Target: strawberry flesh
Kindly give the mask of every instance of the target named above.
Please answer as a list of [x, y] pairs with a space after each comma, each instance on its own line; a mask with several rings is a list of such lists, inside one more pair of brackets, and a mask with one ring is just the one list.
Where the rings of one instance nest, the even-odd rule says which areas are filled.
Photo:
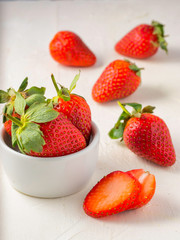
[[93, 188], [88, 194], [85, 199], [83, 207], [85, 212], [90, 216], [97, 218], [115, 214], [126, 210], [132, 202], [134, 202], [138, 195], [140, 191], [140, 184], [138, 180], [137, 180], [131, 175], [127, 173], [119, 171], [116, 171], [109, 174], [100, 180]]

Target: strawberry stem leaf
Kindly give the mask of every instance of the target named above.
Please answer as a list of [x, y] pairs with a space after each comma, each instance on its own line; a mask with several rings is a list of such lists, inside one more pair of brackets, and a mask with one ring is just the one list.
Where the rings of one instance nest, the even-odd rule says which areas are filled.
[[34, 94], [38, 94], [43, 95], [45, 94], [46, 88], [44, 87], [39, 88], [34, 86], [32, 87], [26, 91], [26, 94], [29, 96]]
[[45, 96], [41, 94], [34, 94], [32, 95], [27, 98], [26, 99], [26, 103], [29, 107], [30, 106], [34, 103], [36, 102], [41, 103], [45, 103]]
[[131, 113], [123, 106], [125, 105], [120, 103], [122, 102], [118, 101], [118, 104], [127, 115], [131, 116]]
[[9, 101], [10, 99], [10, 97], [8, 93], [2, 90], [0, 90], [0, 103], [5, 103]]
[[77, 81], [79, 80], [80, 76], [80, 69], [79, 72], [77, 75], [76, 74], [71, 84], [69, 89], [69, 93], [70, 93], [75, 89]]
[[25, 100], [19, 92], [16, 92], [16, 98], [14, 102], [14, 104], [15, 112], [19, 114], [19, 115], [23, 115], [24, 113], [25, 108], [26, 104], [26, 101]]
[[70, 99], [70, 93], [68, 89], [61, 85], [60, 84], [61, 89], [59, 89], [58, 85], [55, 79], [53, 74], [51, 74], [51, 78], [54, 86], [56, 90], [58, 97], [62, 98], [64, 101], [69, 101]]
[[54, 86], [56, 90], [58, 97], [59, 95], [60, 90], [56, 82], [55, 78], [53, 74], [51, 74], [51, 78]]
[[18, 92], [21, 92], [25, 90], [28, 84], [28, 77], [26, 77], [21, 84], [18, 90]]
[[142, 108], [142, 105], [137, 103], [125, 103], [121, 105], [123, 105], [123, 106], [127, 105], [132, 107], [132, 109], [133, 107], [136, 112], [141, 112]]
[[24, 118], [28, 120], [29, 121], [39, 123], [43, 123], [51, 121], [55, 119], [59, 114], [58, 112], [53, 109], [51, 105], [47, 105], [46, 103], [33, 103], [27, 110], [24, 116]]
[[108, 136], [112, 139], [116, 139], [123, 138], [124, 127], [125, 127], [123, 123], [120, 122], [117, 127], [115, 124], [114, 128], [111, 129], [108, 134], [110, 135]]
[[17, 125], [17, 126], [22, 127], [23, 125], [23, 124], [20, 120], [15, 117], [10, 116], [12, 115], [7, 114], [6, 115], [8, 118], [9, 119]]
[[11, 130], [12, 144], [13, 147], [15, 147], [17, 143], [17, 139], [16, 132], [19, 127], [19, 126], [12, 121]]
[[[23, 129], [23, 131], [19, 131], [18, 136], [18, 141], [21, 147], [21, 150], [23, 150], [23, 152], [28, 153], [31, 151], [38, 152], [42, 152], [43, 148], [43, 145], [45, 145], [45, 142], [42, 136], [44, 135], [40, 129], [40, 125], [36, 124], [31, 122], [32, 123], [27, 123]], [[18, 133], [18, 130], [17, 131]]]
[[155, 111], [152, 111], [156, 108], [153, 106], [147, 105], [149, 106], [147, 106], [142, 109], [142, 113], [152, 113]]
[[158, 41], [159, 46], [164, 50], [165, 50], [166, 54], [168, 52], [167, 45], [168, 45], [165, 39], [166, 36], [164, 34], [164, 25], [156, 21], [152, 21], [152, 25], [154, 28], [153, 34], [157, 35]]
[[141, 75], [141, 70], [145, 69], [143, 68], [139, 68], [134, 64], [130, 63], [129, 68], [136, 73], [136, 75], [140, 77]]

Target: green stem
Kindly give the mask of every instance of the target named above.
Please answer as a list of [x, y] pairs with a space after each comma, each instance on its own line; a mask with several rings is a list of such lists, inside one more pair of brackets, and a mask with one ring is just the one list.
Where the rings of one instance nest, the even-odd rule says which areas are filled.
[[17, 118], [10, 116], [12, 115], [6, 114], [4, 115], [8, 118], [18, 126], [21, 127], [23, 126], [23, 123], [19, 120]]
[[123, 110], [125, 112], [130, 116], [131, 116], [131, 113], [122, 105], [120, 101], [118, 101], [118, 104]]
[[51, 78], [55, 88], [58, 95], [59, 97], [59, 92], [60, 90], [57, 84], [53, 74], [51, 74]]

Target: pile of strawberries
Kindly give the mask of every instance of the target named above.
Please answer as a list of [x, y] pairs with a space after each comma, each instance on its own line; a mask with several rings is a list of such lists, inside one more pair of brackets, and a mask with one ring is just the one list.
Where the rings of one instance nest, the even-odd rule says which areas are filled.
[[[18, 145], [19, 149], [22, 153], [34, 156], [49, 157], [60, 156], [73, 153], [82, 149], [88, 145], [91, 133], [91, 112], [89, 106], [83, 97], [71, 93], [74, 88], [79, 77], [79, 73], [74, 79], [69, 89], [62, 86], [58, 86], [52, 74], [51, 78], [58, 95], [48, 100], [44, 97], [45, 88], [33, 87], [27, 90], [27, 77], [23, 82], [17, 91], [11, 88], [6, 91], [0, 90], [0, 103], [6, 103], [4, 109], [4, 125], [7, 132], [12, 136], [12, 146]], [[163, 120], [157, 116], [153, 115], [154, 106], [147, 106], [143, 108], [141, 104], [135, 103], [122, 103], [117, 101], [122, 110], [121, 114], [114, 126], [109, 132], [109, 136], [113, 139], [117, 139], [124, 140], [127, 147], [137, 155], [162, 166], [170, 166], [174, 164], [176, 160], [175, 152], [169, 130], [167, 126]], [[99, 181], [92, 189], [85, 198], [83, 206], [85, 212], [92, 217], [102, 217], [118, 213], [126, 210], [135, 209], [143, 206], [149, 202], [153, 196], [155, 192], [156, 183], [154, 175], [142, 169], [135, 169], [127, 172], [117, 171], [110, 173]], [[104, 70], [92, 88], [92, 97], [96, 102], [101, 103], [117, 99], [125, 98], [135, 92], [141, 82], [141, 69], [135, 64], [128, 60], [120, 60], [119, 59], [110, 63]], [[127, 57], [142, 59], [150, 57], [156, 53], [160, 47], [167, 52], [167, 43], [165, 40], [164, 27], [160, 22], [153, 21], [151, 25], [142, 24], [134, 28], [115, 44], [115, 49], [118, 53]], [[72, 32], [68, 31], [61, 31], [56, 34], [49, 45], [50, 53], [54, 60], [61, 64], [69, 66], [88, 67], [96, 64], [96, 57], [93, 52], [89, 49], [79, 36]], [[131, 114], [128, 109], [129, 107], [134, 108]]]
[[51, 99], [48, 99], [44, 96], [45, 88], [31, 87], [30, 89], [26, 89], [28, 82], [27, 77], [16, 92], [13, 88], [8, 88], [7, 92], [0, 90], [0, 102], [5, 103], [4, 112], [4, 118], [3, 120], [6, 131], [11, 135], [12, 141], [12, 145], [14, 148], [17, 144], [19, 149], [22, 153], [33, 156], [46, 157], [51, 157], [62, 156], [76, 152], [86, 147], [89, 143], [91, 132], [91, 113], [89, 105], [84, 98], [72, 92], [75, 87], [80, 75], [80, 74], [75, 76], [69, 89], [62, 86], [59, 88], [53, 75], [51, 77], [57, 92], [57, 96], [55, 96]]

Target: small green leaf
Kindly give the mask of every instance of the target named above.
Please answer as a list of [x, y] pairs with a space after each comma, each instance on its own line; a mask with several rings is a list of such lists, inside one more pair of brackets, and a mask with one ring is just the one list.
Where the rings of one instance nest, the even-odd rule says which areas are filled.
[[141, 112], [142, 106], [141, 104], [135, 103], [127, 103], [123, 104], [124, 106], [127, 105], [133, 107], [136, 112]]
[[65, 86], [60, 85], [61, 87], [61, 89], [59, 91], [58, 96], [64, 100], [65, 101], [69, 101], [70, 99], [70, 94], [68, 88], [63, 87]]
[[7, 111], [7, 105], [5, 105], [2, 112], [3, 114], [3, 123], [5, 123], [7, 119], [6, 115], [5, 115]]
[[153, 106], [147, 105], [149, 106], [147, 106], [142, 109], [142, 113], [153, 113], [153, 110], [156, 108]]
[[21, 149], [20, 150], [26, 153], [28, 153], [31, 151], [38, 152], [42, 152], [43, 148], [43, 145], [45, 145], [45, 142], [43, 138], [43, 134], [41, 130], [40, 129], [40, 125], [33, 123], [27, 123], [25, 127], [23, 129], [19, 134], [18, 138], [19, 144]]
[[30, 121], [38, 123], [43, 123], [48, 122], [55, 119], [59, 114], [58, 112], [53, 109], [51, 105], [47, 105], [46, 103], [34, 103], [28, 108], [26, 112], [25, 117], [28, 121]]
[[70, 86], [69, 91], [70, 93], [75, 89], [77, 81], [78, 81], [80, 76], [80, 72], [79, 70], [79, 74], [76, 75], [73, 80]]
[[19, 115], [23, 115], [25, 109], [26, 103], [26, 101], [25, 100], [19, 92], [16, 92], [16, 98], [14, 104], [16, 114], [17, 112]]
[[28, 78], [26, 77], [21, 84], [18, 90], [18, 92], [21, 92], [25, 90], [28, 84]]
[[2, 90], [0, 90], [0, 103], [5, 103], [9, 101], [10, 99], [10, 97], [8, 93]]
[[27, 99], [26, 97], [26, 103], [29, 107], [30, 106], [35, 102], [41, 103], [45, 103], [45, 96], [44, 96], [41, 94], [32, 94], [34, 95], [30, 95]]
[[168, 44], [165, 39], [166, 35], [165, 37], [164, 30], [164, 25], [156, 21], [152, 21], [152, 25], [154, 28], [153, 34], [155, 34], [156, 35], [158, 39], [158, 43], [161, 48], [166, 51], [167, 54], [168, 51], [167, 46]]
[[130, 64], [129, 67], [131, 70], [135, 72], [137, 76], [141, 77], [141, 70], [145, 69], [143, 68], [139, 68], [134, 64]]
[[125, 126], [124, 123], [120, 123], [117, 129], [116, 127], [115, 127], [110, 130], [109, 134], [110, 138], [115, 139], [123, 138], [124, 126]]
[[13, 108], [13, 104], [8, 104], [7, 107], [6, 113], [10, 115], [12, 115], [14, 107]]
[[35, 94], [39, 94], [44, 95], [46, 90], [47, 89], [43, 87], [39, 88], [34, 86], [32, 87], [26, 91], [27, 95], [29, 96]]
[[123, 121], [121, 120], [126, 120], [130, 118], [130, 115], [123, 111], [120, 116], [118, 120], [118, 122]]
[[18, 138], [17, 140], [17, 137], [16, 132], [19, 127], [20, 126], [18, 126], [13, 122], [12, 121], [11, 131], [12, 145], [14, 148], [16, 146]]

